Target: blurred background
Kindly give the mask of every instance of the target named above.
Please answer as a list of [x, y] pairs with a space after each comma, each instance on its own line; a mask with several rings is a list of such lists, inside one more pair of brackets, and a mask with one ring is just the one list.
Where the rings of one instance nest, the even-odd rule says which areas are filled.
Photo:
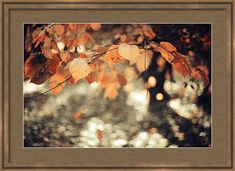
[[[164, 60], [159, 52], [154, 51], [150, 48], [147, 52], [151, 52], [151, 60], [147, 68], [143, 71], [137, 68], [126, 67], [124, 71], [128, 77], [134, 77], [131, 82], [122, 87], [118, 91], [118, 95], [114, 98], [107, 98], [101, 86], [97, 81], [90, 84], [85, 80], [79, 81], [78, 85], [72, 85], [66, 86], [62, 92], [56, 95], [51, 92], [26, 101], [26, 98], [33, 97], [50, 89], [47, 82], [43, 84], [38, 85], [31, 83], [27, 80], [24, 81], [24, 147], [139, 147], [162, 148], [167, 147], [171, 148], [184, 147], [211, 147], [211, 84], [203, 88], [202, 82], [178, 78], [168, 63]], [[157, 42], [166, 41], [174, 45], [181, 54], [184, 54], [193, 66], [200, 65], [206, 66], [209, 72], [209, 80], [211, 80], [211, 25], [205, 24], [154, 24], [149, 26], [156, 35], [151, 41]], [[141, 25], [108, 24], [102, 26], [99, 31], [88, 31], [92, 36], [96, 42], [103, 45], [116, 44], [127, 41], [129, 37], [135, 40], [139, 39], [139, 35], [133, 34]], [[25, 25], [25, 38], [28, 33], [44, 25], [36, 24]], [[78, 48], [88, 51], [97, 45], [89, 43]], [[24, 59], [26, 61], [30, 53], [25, 50]], [[35, 47], [32, 51], [38, 51]]]

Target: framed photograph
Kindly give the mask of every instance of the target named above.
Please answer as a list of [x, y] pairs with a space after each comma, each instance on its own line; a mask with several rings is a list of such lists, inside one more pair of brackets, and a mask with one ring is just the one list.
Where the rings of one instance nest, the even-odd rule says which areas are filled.
[[1, 26], [1, 58], [0, 62], [1, 80], [1, 142], [1, 170], [56, 170], [178, 170], [223, 170], [230, 171], [234, 170], [233, 112], [234, 100], [233, 84], [234, 74], [234, 17], [234, 0], [172, 1], [151, 0], [144, 2], [137, 0], [118, 1], [78, 0], [67, 1], [63, 0], [42, 1], [22, 0], [13, 0], [5, 1], [1, 0]]

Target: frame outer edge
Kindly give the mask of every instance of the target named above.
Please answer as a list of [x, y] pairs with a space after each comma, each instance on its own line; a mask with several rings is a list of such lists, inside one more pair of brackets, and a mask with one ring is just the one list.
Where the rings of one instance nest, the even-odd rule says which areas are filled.
[[[1, 47], [0, 48], [1, 55], [0, 62], [0, 75], [1, 73], [0, 82], [0, 89], [1, 87], [0, 96], [0, 108], [2, 112], [0, 118], [0, 122], [1, 122], [0, 126], [1, 130], [0, 137], [1, 135], [0, 141], [1, 149], [4, 150], [3, 147], [3, 125], [4, 119], [3, 121], [4, 109], [4, 101], [3, 96], [4, 92], [3, 85], [3, 68], [4, 63], [3, 59], [4, 57], [3, 50], [4, 42], [3, 25], [4, 27], [3, 20], [4, 22], [3, 16], [4, 10], [3, 10], [0, 15], [1, 15], [1, 20], [0, 18], [1, 23], [0, 30], [1, 31], [0, 40]], [[235, 87], [233, 84], [233, 80], [235, 79], [235, 71], [233, 68], [235, 65], [234, 55], [235, 43], [235, 34], [231, 33], [231, 53], [232, 59], [231, 64], [232, 78], [231, 82], [232, 86], [232, 94], [231, 92], [232, 99], [232, 105], [235, 106], [235, 102], [233, 99], [235, 96], [235, 92], [233, 91]], [[231, 8], [232, 6], [232, 14], [231, 18], [232, 16], [231, 22], [232, 20], [231, 26], [232, 32], [233, 32], [235, 27], [234, 26], [235, 20], [234, 13], [235, 5], [234, 0], [230, 0], [225, 2], [232, 2]], [[235, 163], [234, 157], [235, 151], [234, 147], [235, 143], [234, 135], [232, 135], [232, 144], [231, 142], [232, 148], [232, 166], [231, 170], [234, 170], [233, 167]], [[6, 170], [4, 169], [3, 156], [3, 152], [5, 151], [1, 151], [2, 153], [0, 156], [0, 161], [1, 167], [0, 165], [0, 170]], [[71, 2], [100, 2], [102, 1], [88, 0], [71, 0]], [[14, 0], [5, 1], [7, 0], [0, 0], [0, 8], [3, 9], [3, 3], [6, 2], [18, 2], [20, 1]], [[49, 1], [51, 0], [46, 0], [42, 2], [66, 2], [63, 0], [55, 0]], [[127, 2], [142, 2], [142, 0], [134, 0], [136, 1], [131, 0], [127, 0]], [[235, 128], [233, 124], [230, 126], [232, 126], [231, 130], [235, 132]], [[155, 0], [148, 0], [145, 2], [158, 2]], [[215, 2], [224, 2], [226, 1], [217, 0], [212, 1]], [[234, 124], [235, 122], [235, 118], [233, 115], [232, 120]], [[33, 2], [30, 0], [24, 0], [24, 2]], [[105, 0], [101, 2], [110, 2], [110, 0]], [[171, 171], [177, 170], [175, 169], [165, 169]], [[112, 0], [115, 2], [120, 2], [120, 0]], [[199, 169], [202, 170], [206, 170], [208, 171], [212, 169]], [[35, 169], [23, 169], [26, 170], [37, 170]], [[120, 169], [109, 169], [118, 171]], [[234, 108], [232, 111], [232, 116], [234, 113]], [[204, 2], [211, 2], [211, 0], [210, 1], [206, 1], [202, 0]], [[159, 170], [157, 169], [147, 169], [150, 170]], [[83, 169], [84, 171], [87, 170], [91, 170], [89, 169]], [[104, 170], [102, 169], [93, 169], [96, 170]], [[228, 171], [231, 169], [226, 169], [224, 170]], [[17, 169], [9, 169], [12, 170], [19, 170]], [[188, 0], [191, 2], [196, 2], [194, 1]], [[136, 169], [129, 169], [134, 171]], [[39, 2], [40, 1], [36, 0], [35, 2]], [[65, 170], [63, 169], [57, 169], [60, 170]], [[189, 170], [187, 169], [181, 169], [184, 170]], [[193, 170], [191, 171], [195, 170], [197, 169], [191, 169]], [[53, 169], [48, 169], [51, 170], [55, 170]], [[220, 169], [223, 170], [225, 169]]]

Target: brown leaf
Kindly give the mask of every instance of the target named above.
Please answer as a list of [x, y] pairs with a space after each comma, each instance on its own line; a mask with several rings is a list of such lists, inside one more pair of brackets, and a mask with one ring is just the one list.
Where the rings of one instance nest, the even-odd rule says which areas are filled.
[[160, 42], [160, 44], [162, 47], [163, 48], [169, 52], [172, 52], [177, 51], [176, 47], [171, 44], [172, 43], [166, 42]]
[[51, 49], [47, 47], [43, 47], [41, 50], [43, 55], [47, 58], [52, 59], [54, 54], [52, 53]]
[[115, 64], [119, 63], [122, 59], [123, 58], [119, 55], [118, 51], [118, 47], [120, 46], [116, 45], [112, 45], [108, 50], [102, 59], [103, 61], [107, 63], [110, 67], [114, 65]]
[[70, 59], [70, 53], [66, 51], [62, 51], [60, 54], [60, 57], [63, 62], [67, 63]]
[[89, 75], [85, 78], [89, 84], [94, 83], [92, 82], [96, 82], [98, 77], [97, 78], [97, 73], [95, 72], [90, 72], [92, 73], [88, 74]]
[[175, 58], [172, 54], [162, 47], [160, 46], [158, 46], [157, 50], [158, 50], [167, 62], [171, 63], [174, 59]]
[[190, 76], [192, 72], [192, 68], [190, 64], [183, 55], [177, 52], [173, 52], [173, 53], [175, 57], [173, 61], [172, 60], [172, 65], [173, 69], [180, 73], [181, 74], [185, 77], [186, 76]]
[[25, 39], [25, 50], [26, 52], [30, 52], [32, 48], [32, 37], [31, 32], [29, 26], [27, 29], [27, 33]]
[[80, 112], [78, 112], [74, 115], [74, 119], [77, 121], [80, 121], [82, 117], [83, 113], [79, 111]]
[[64, 26], [59, 24], [55, 24], [57, 25], [53, 25], [53, 29], [58, 36], [62, 36], [65, 30]]
[[94, 24], [90, 24], [91, 28], [96, 31], [101, 29], [101, 24], [99, 23], [92, 23]]
[[192, 77], [195, 79], [200, 80], [204, 82], [204, 86], [206, 87], [209, 83], [208, 73], [209, 75], [208, 69], [204, 66], [199, 65], [199, 66], [196, 67], [192, 69]]
[[139, 57], [136, 63], [137, 68], [139, 72], [143, 72], [148, 68], [150, 64], [152, 59], [153, 53], [151, 50], [146, 50], [146, 53], [144, 49], [142, 49]]
[[34, 55], [30, 55], [25, 62], [24, 67], [24, 75], [25, 79], [30, 78], [32, 78], [36, 73], [39, 67], [39, 66], [33, 64], [32, 61], [35, 56]]
[[102, 131], [98, 129], [97, 129], [96, 133], [99, 140], [102, 140], [103, 136], [103, 131]]
[[58, 72], [50, 78], [50, 88], [53, 89], [54, 94], [57, 94], [61, 92], [65, 86], [65, 82], [64, 81], [66, 80], [63, 74], [59, 72]]
[[144, 33], [147, 38], [151, 40], [152, 39], [153, 39], [156, 35], [152, 29], [151, 26], [147, 25], [144, 25], [143, 30]]
[[71, 32], [75, 32], [77, 29], [77, 24], [68, 24], [68, 28]]

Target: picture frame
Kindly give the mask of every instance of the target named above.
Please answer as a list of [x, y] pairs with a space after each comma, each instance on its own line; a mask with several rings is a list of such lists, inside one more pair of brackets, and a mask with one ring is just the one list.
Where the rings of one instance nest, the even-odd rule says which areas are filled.
[[[0, 157], [1, 165], [1, 170], [34, 170], [38, 169], [47, 170], [72, 170], [76, 169], [85, 170], [133, 170], [137, 169], [150, 170], [215, 170], [233, 171], [234, 167], [234, 145], [233, 106], [235, 105], [233, 88], [234, 72], [234, 32], [234, 0], [208, 0], [196, 1], [192, 0], [172, 1], [149, 0], [144, 2], [139, 0], [129, 0], [125, 1], [115, 0], [111, 1], [87, 0], [51, 0], [37, 1], [29, 0], [6, 0], [1, 2], [1, 53], [0, 68], [1, 74], [0, 81], [1, 91], [0, 95], [1, 99], [0, 107], [2, 112], [1, 115], [1, 153]], [[212, 111], [213, 115], [212, 120], [212, 148], [201, 148], [197, 147], [193, 148], [166, 149], [130, 148], [52, 148], [48, 149], [36, 148], [23, 148], [23, 96], [22, 92], [23, 88], [22, 82], [23, 78], [23, 59], [22, 55], [23, 43], [23, 29], [22, 25], [26, 22], [76, 22], [87, 23], [91, 22], [108, 23], [119, 23], [123, 22], [140, 23], [212, 23]]]

